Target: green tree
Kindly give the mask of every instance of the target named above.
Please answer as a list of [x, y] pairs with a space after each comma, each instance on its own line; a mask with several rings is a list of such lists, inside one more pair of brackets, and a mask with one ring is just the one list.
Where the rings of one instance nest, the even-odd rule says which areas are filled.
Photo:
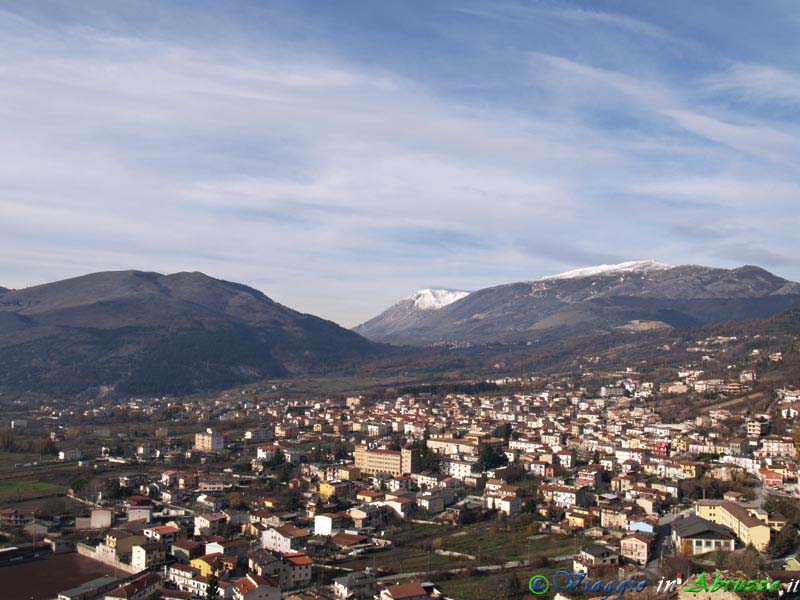
[[206, 595], [206, 600], [216, 600], [219, 594], [218, 579], [217, 575], [215, 573], [210, 576], [207, 588]]
[[502, 451], [502, 450], [493, 445], [486, 444], [482, 446], [478, 460], [473, 467], [473, 472], [479, 472], [494, 469], [506, 465], [508, 462], [508, 458]]
[[280, 482], [284, 483], [288, 482], [291, 478], [293, 473], [293, 464], [286, 462], [284, 462], [275, 469], [275, 473], [277, 477]]
[[422, 440], [417, 440], [413, 446], [417, 451], [419, 456], [419, 460], [418, 462], [420, 470], [425, 471], [439, 472], [441, 461], [440, 455], [427, 446], [427, 442], [428, 436], [426, 431]]
[[266, 461], [266, 466], [273, 469], [278, 467], [286, 462], [286, 458], [284, 452], [278, 448], [269, 460]]
[[492, 437], [495, 437], [504, 439], [505, 443], [508, 444], [511, 437], [512, 431], [512, 427], [510, 423], [506, 423], [496, 427], [492, 433]]
[[779, 557], [793, 551], [796, 547], [798, 543], [798, 535], [797, 531], [793, 525], [787, 523], [771, 540], [768, 547], [768, 553], [773, 557]]

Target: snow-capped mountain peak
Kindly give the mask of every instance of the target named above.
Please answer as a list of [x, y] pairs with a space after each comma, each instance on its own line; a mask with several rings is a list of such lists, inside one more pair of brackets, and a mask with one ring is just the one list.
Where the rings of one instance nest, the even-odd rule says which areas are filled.
[[422, 290], [356, 328], [357, 332], [372, 340], [396, 344], [420, 345], [445, 343], [464, 344], [484, 344], [532, 342], [572, 338], [598, 333], [620, 335], [629, 327], [694, 328], [710, 323], [769, 317], [800, 303], [800, 283], [794, 283], [752, 266], [729, 269], [686, 264], [672, 267], [655, 261], [645, 260], [580, 269], [538, 280], [503, 284], [475, 291], [440, 310], [432, 309], [458, 297], [447, 291]]
[[441, 289], [424, 289], [418, 291], [403, 300], [409, 300], [413, 302], [413, 307], [419, 310], [437, 310], [467, 296], [469, 292], [464, 291]]
[[550, 276], [540, 278], [539, 280], [564, 279], [573, 279], [601, 275], [606, 275], [621, 274], [635, 272], [659, 271], [673, 268], [673, 266], [652, 260], [642, 260], [638, 261], [631, 261], [608, 265], [607, 264], [573, 270]]

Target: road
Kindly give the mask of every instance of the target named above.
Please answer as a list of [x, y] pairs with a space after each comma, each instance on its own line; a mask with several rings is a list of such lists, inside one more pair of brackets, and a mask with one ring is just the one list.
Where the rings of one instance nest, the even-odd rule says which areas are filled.
[[672, 547], [671, 532], [669, 525], [676, 520], [695, 513], [692, 508], [688, 508], [681, 511], [663, 516], [659, 520], [652, 552], [652, 557], [645, 569], [655, 575], [660, 575], [660, 565], [662, 557], [672, 556], [674, 553], [674, 548]]

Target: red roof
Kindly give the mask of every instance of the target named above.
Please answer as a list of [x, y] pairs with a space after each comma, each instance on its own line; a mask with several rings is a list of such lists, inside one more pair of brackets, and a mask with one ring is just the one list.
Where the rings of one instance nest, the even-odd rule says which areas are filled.
[[367, 536], [352, 534], [341, 532], [331, 537], [331, 542], [335, 545], [342, 547], [356, 545], [364, 542], [368, 539]]
[[292, 554], [285, 554], [284, 557], [287, 561], [296, 566], [313, 565], [313, 560], [302, 553], [296, 553]]
[[278, 527], [274, 529], [283, 536], [292, 538], [303, 537], [308, 537], [309, 533], [306, 531], [290, 524], [289, 524]]

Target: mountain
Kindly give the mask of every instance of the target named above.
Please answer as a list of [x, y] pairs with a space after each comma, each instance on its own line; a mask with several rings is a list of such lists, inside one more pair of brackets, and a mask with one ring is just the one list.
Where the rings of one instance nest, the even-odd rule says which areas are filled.
[[198, 390], [227, 387], [255, 380], [310, 372], [321, 373], [344, 369], [380, 349], [375, 344], [331, 322], [284, 307], [253, 288], [194, 273], [163, 274], [135, 271], [97, 273], [2, 294], [0, 298], [0, 388], [58, 393], [75, 393], [94, 388], [129, 394], [183, 393]]
[[5, 292], [11, 291], [7, 288], [3, 288], [5, 287], [0, 286], [0, 294], [7, 293]]
[[412, 330], [427, 318], [428, 314], [441, 309], [469, 295], [469, 292], [464, 291], [440, 289], [424, 289], [402, 299], [381, 314], [353, 329], [357, 333], [375, 339], [389, 339], [396, 333]]
[[783, 279], [755, 266], [724, 269], [693, 265], [672, 266], [652, 261], [636, 261], [576, 270], [548, 277], [478, 290], [435, 311], [418, 312], [413, 319], [396, 321], [391, 328], [385, 327], [382, 314], [355, 329], [369, 339], [403, 345], [420, 345], [440, 343], [516, 343], [556, 336], [582, 335], [593, 332], [695, 327], [710, 323], [767, 317], [800, 304], [800, 285]]

